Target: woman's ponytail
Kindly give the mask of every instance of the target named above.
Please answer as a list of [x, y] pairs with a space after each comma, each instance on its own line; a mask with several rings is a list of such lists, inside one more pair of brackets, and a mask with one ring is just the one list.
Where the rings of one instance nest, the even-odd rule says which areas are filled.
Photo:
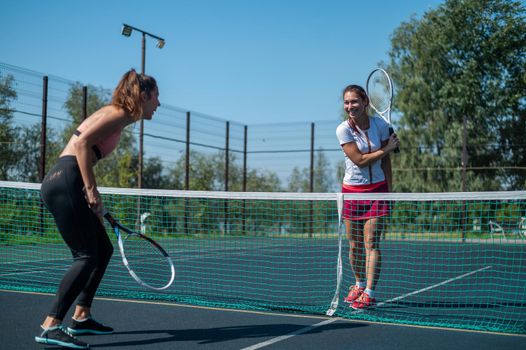
[[156, 82], [154, 78], [143, 74], [139, 74], [133, 69], [132, 69], [125, 73], [119, 82], [113, 93], [111, 104], [122, 108], [128, 111], [132, 116], [135, 121], [141, 119], [143, 112], [142, 107], [141, 92], [145, 92], [150, 99], [151, 93], [157, 86]]

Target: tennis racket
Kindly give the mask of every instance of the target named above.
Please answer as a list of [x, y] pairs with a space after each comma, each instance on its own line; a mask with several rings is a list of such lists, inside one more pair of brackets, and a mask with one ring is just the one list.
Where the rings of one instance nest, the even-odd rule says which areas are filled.
[[[391, 120], [391, 110], [393, 98], [393, 87], [392, 82], [388, 74], [384, 69], [376, 68], [368, 75], [366, 86], [366, 91], [369, 98], [371, 107], [389, 124], [389, 131], [390, 135], [394, 133]], [[398, 147], [394, 150], [395, 154], [400, 152]]]
[[118, 223], [108, 211], [104, 210], [104, 217], [111, 225], [116, 235], [119, 249], [123, 263], [132, 277], [142, 286], [155, 290], [163, 290], [168, 288], [173, 283], [175, 276], [175, 270], [173, 262], [171, 258], [168, 254], [157, 242], [143, 234], [134, 232]]

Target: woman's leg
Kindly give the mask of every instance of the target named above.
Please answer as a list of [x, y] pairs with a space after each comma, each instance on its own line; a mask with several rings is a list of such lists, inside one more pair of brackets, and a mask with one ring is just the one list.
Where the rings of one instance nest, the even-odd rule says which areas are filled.
[[349, 252], [349, 256], [350, 264], [353, 270], [354, 275], [357, 283], [364, 282], [366, 278], [366, 268], [364, 252], [364, 247], [362, 223], [361, 221], [357, 221], [345, 220], [346, 231], [350, 246]]
[[372, 218], [367, 220], [364, 226], [364, 234], [366, 257], [366, 265], [367, 289], [374, 290], [378, 281], [380, 275], [382, 258], [380, 248], [380, 240], [383, 229], [383, 222], [382, 218]]
[[72, 253], [74, 262], [66, 272], [60, 283], [49, 314], [43, 325], [45, 327], [59, 324], [77, 297], [85, 287], [97, 264], [98, 258], [98, 249], [92, 217], [93, 214], [87, 205], [82, 189], [82, 181], [75, 159], [61, 159], [45, 178], [41, 188], [43, 201], [53, 215], [59, 231], [62, 237]]
[[114, 250], [111, 242], [104, 227], [100, 222], [97, 217], [93, 214], [95, 220], [97, 248], [97, 257], [96, 266], [93, 270], [84, 288], [79, 296], [73, 319], [84, 319], [91, 316], [91, 306], [95, 295], [108, 265]]

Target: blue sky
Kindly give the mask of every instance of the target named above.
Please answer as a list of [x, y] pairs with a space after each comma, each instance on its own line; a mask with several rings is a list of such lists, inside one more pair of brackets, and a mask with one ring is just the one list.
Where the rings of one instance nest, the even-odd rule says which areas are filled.
[[146, 72], [158, 80], [162, 103], [249, 125], [286, 122], [338, 120], [341, 108], [340, 91], [349, 83], [364, 84], [368, 73], [379, 62], [387, 59], [391, 34], [403, 22], [415, 15], [419, 18], [427, 11], [437, 8], [445, 0], [378, 0], [374, 1], [352, 0], [289, 1], [283, 0], [168, 0], [164, 1], [78, 0], [3, 0], [0, 4], [0, 31], [2, 35], [1, 62], [91, 85], [113, 88], [122, 74], [131, 67], [140, 70], [141, 52], [141, 37], [138, 32], [127, 38], [121, 35], [122, 23], [126, 23], [164, 38], [167, 45], [161, 50], [155, 47], [156, 40], [147, 37]]

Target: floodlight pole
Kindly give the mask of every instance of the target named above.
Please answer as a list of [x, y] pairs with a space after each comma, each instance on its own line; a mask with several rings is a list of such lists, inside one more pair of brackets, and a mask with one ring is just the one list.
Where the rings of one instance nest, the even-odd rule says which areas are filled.
[[[150, 36], [158, 41], [157, 46], [160, 50], [163, 46], [164, 48], [165, 40], [162, 38], [137, 28], [123, 23], [122, 35], [126, 36], [130, 36], [133, 30], [142, 33], [141, 48], [141, 74], [145, 74], [146, 47], [146, 36]], [[138, 180], [137, 187], [142, 189], [143, 167], [143, 145], [144, 125], [144, 121], [142, 118], [140, 121], [139, 140], [138, 171]]]
[[[143, 148], [144, 140], [143, 142], [144, 136], [144, 121], [141, 117], [140, 121], [139, 138], [139, 144], [138, 167], [138, 181], [137, 186], [140, 190], [142, 188], [143, 170], [143, 156], [144, 152]], [[142, 38], [141, 69], [141, 74], [145, 74], [146, 40], [146, 34], [142, 31]]]

